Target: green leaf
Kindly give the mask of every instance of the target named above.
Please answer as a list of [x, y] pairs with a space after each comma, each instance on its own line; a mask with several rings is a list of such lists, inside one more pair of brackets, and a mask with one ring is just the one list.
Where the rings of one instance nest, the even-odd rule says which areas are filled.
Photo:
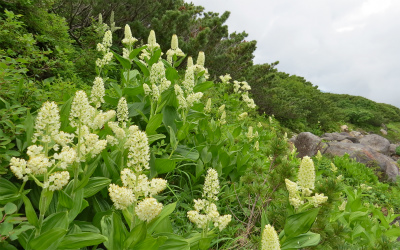
[[94, 195], [101, 190], [106, 187], [111, 183], [111, 179], [104, 177], [92, 177], [91, 179], [90, 177], [88, 184], [85, 186], [84, 191], [84, 198], [90, 197]]
[[24, 123], [25, 135], [25, 141], [21, 150], [22, 151], [23, 151], [31, 144], [33, 133], [34, 124], [34, 120], [31, 114], [29, 109], [28, 108]]
[[81, 231], [86, 232], [100, 233], [100, 230], [90, 222], [74, 220], [73, 224], [78, 226], [81, 230]]
[[129, 56], [129, 57], [131, 60], [135, 58], [142, 50], [147, 48], [147, 45], [140, 47], [133, 50], [132, 51]]
[[60, 205], [64, 207], [69, 209], [72, 208], [73, 204], [73, 199], [67, 194], [66, 194], [64, 190], [59, 190], [58, 193], [58, 201], [59, 205]]
[[153, 64], [158, 62], [162, 52], [161, 53], [161, 49], [156, 49], [158, 50], [155, 50], [153, 55], [148, 62], [149, 67], [150, 66], [153, 65]]
[[127, 249], [132, 249], [138, 243], [142, 241], [146, 238], [147, 232], [146, 223], [142, 223], [133, 228], [133, 229], [128, 235], [124, 243], [124, 248]]
[[154, 219], [150, 222], [148, 224], [148, 228], [147, 230], [149, 234], [153, 233], [162, 220], [168, 216], [175, 210], [176, 206], [176, 202], [167, 205], [163, 208], [160, 214]]
[[19, 199], [20, 199], [19, 191], [17, 187], [12, 183], [6, 179], [0, 177], [0, 204], [5, 204], [12, 201]]
[[119, 101], [119, 98], [117, 98], [111, 97], [107, 95], [105, 96], [104, 97], [105, 102], [113, 106], [117, 106]]
[[124, 69], [129, 70], [130, 70], [131, 66], [131, 64], [129, 60], [121, 56], [113, 51], [112, 52], [117, 60], [120, 62]]
[[287, 249], [291, 249], [295, 248], [296, 249], [309, 247], [318, 245], [320, 241], [320, 235], [315, 233], [309, 232], [308, 233], [299, 235], [295, 237], [287, 239], [282, 245], [281, 250]]
[[52, 214], [45, 219], [41, 228], [41, 234], [42, 234], [48, 231], [52, 231], [54, 227], [55, 228], [58, 228], [66, 230], [68, 229], [68, 214], [65, 210], [64, 212], [60, 212]]
[[266, 211], [265, 207], [262, 211], [261, 220], [261, 229], [264, 230], [265, 226], [266, 225], [270, 224], [269, 220], [268, 219], [267, 209]]
[[124, 95], [132, 97], [136, 97], [138, 95], [143, 95], [144, 93], [143, 87], [141, 86], [137, 87], [125, 87], [122, 92], [123, 94]]
[[134, 250], [158, 250], [159, 248], [168, 238], [164, 236], [156, 238], [154, 238], [150, 236], [148, 236], [148, 237], [135, 246]]
[[122, 91], [119, 85], [113, 82], [110, 83], [110, 84], [116, 92], [118, 95], [120, 99], [122, 96]]
[[174, 170], [176, 165], [174, 160], [168, 159], [156, 158], [155, 161], [155, 167], [158, 174], [161, 174], [170, 172]]
[[166, 69], [166, 77], [170, 82], [171, 80], [172, 84], [179, 78], [179, 74], [178, 74], [177, 70], [171, 67], [170, 67]]
[[89, 246], [97, 245], [103, 242], [108, 240], [107, 237], [97, 233], [87, 232], [82, 232], [74, 234], [66, 235], [61, 242], [58, 248], [59, 249], [78, 249], [83, 248]]
[[136, 58], [133, 59], [133, 60], [140, 69], [145, 76], [148, 77], [150, 75], [149, 71], [145, 65]]
[[146, 133], [150, 135], [150, 134], [154, 134], [157, 129], [158, 129], [162, 122], [163, 118], [163, 114], [159, 113], [161, 114], [156, 114], [155, 116], [151, 117], [146, 127]]
[[174, 130], [169, 126], [168, 129], [169, 127], [170, 138], [170, 142], [172, 149], [172, 150], [176, 150], [178, 145], [178, 141], [176, 139]]
[[61, 107], [60, 112], [60, 120], [61, 124], [62, 124], [60, 129], [63, 130], [68, 126], [69, 122], [69, 117], [71, 106], [72, 100], [73, 102], [74, 97], [70, 97]]
[[197, 150], [194, 148], [189, 148], [185, 145], [178, 145], [176, 150], [175, 152], [179, 154], [183, 157], [187, 159], [189, 159], [193, 161], [197, 161], [198, 157], [199, 159], [199, 154]]
[[37, 228], [38, 228], [38, 218], [35, 211], [29, 198], [24, 195], [23, 194], [22, 198], [25, 205], [25, 212], [29, 223]]
[[102, 218], [101, 222], [101, 226], [102, 234], [108, 238], [107, 242], [102, 243], [109, 249], [123, 249], [123, 244], [124, 244], [127, 232], [126, 228], [122, 221], [120, 216], [114, 212], [110, 215], [106, 215]]
[[396, 238], [400, 236], [400, 228], [396, 227], [392, 228], [388, 230], [385, 232], [383, 233], [387, 236], [392, 237], [396, 237]]
[[38, 250], [45, 250], [50, 249], [48, 250], [56, 249], [59, 243], [67, 232], [67, 230], [60, 228], [54, 228], [51, 230], [46, 232], [35, 238], [29, 242], [31, 249]]
[[173, 65], [176, 69], [177, 66], [178, 68], [179, 66], [183, 61], [186, 57], [186, 55], [182, 57], [177, 61], [173, 63], [175, 64]]
[[232, 135], [235, 139], [236, 138], [241, 134], [242, 129], [240, 126], [238, 127], [233, 131]]
[[128, 104], [128, 108], [129, 116], [130, 117], [136, 116], [142, 113], [143, 113], [144, 107], [145, 107], [145, 103], [139, 102], [134, 102], [136, 103], [132, 103]]
[[284, 231], [287, 238], [291, 238], [308, 232], [312, 225], [314, 223], [319, 211], [319, 208], [315, 208], [304, 212], [292, 215], [288, 217], [287, 216], [286, 222], [284, 227]]
[[164, 242], [164, 244], [159, 247], [159, 250], [190, 250], [190, 245], [188, 241], [189, 240], [187, 240], [181, 236], [171, 233], [159, 233], [153, 236], [164, 236], [168, 237], [168, 240]]
[[17, 211], [17, 206], [13, 203], [9, 202], [11, 203], [7, 203], [4, 207], [4, 210], [6, 214], [12, 214]]
[[155, 135], [150, 135], [148, 136], [148, 140], [149, 144], [151, 144], [155, 141], [166, 138], [167, 137], [163, 134], [153, 134]]
[[204, 82], [195, 86], [193, 89], [194, 92], [203, 92], [208, 89], [214, 86], [214, 83], [211, 81], [208, 81]]
[[165, 127], [171, 127], [175, 133], [177, 130], [175, 120], [176, 120], [180, 119], [178, 118], [179, 116], [176, 109], [172, 106], [165, 106], [162, 113], [163, 113], [163, 122]]

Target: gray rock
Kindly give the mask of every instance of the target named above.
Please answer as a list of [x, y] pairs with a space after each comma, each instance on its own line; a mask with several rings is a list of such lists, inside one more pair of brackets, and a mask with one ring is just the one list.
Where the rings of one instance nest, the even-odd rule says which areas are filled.
[[362, 138], [363, 136], [363, 134], [361, 132], [357, 131], [351, 131], [349, 134], [349, 135], [358, 139]]
[[296, 148], [298, 153], [297, 157], [301, 158], [305, 156], [314, 156], [318, 151], [322, 149], [322, 147], [326, 144], [321, 142], [321, 138], [309, 132], [303, 132], [298, 135], [294, 141], [294, 144]]
[[390, 143], [387, 139], [381, 136], [374, 134], [370, 134], [372, 135], [367, 135], [360, 139], [360, 144], [365, 145], [367, 145], [379, 152], [386, 155], [389, 155]]
[[396, 148], [400, 145], [394, 144], [390, 144], [389, 151], [390, 155], [396, 155]]
[[349, 140], [353, 142], [354, 143], [359, 143], [359, 141], [357, 138], [353, 137], [348, 133], [344, 132], [340, 133], [326, 133], [321, 136], [322, 139], [328, 141], [338, 141]]
[[383, 135], [387, 135], [387, 131], [383, 129], [380, 130], [380, 131]]
[[358, 162], [368, 165], [372, 163], [376, 163], [381, 169], [387, 175], [390, 180], [395, 181], [399, 173], [399, 169], [397, 163], [387, 156], [380, 153], [373, 148], [367, 145], [352, 143], [334, 142], [330, 142], [322, 153], [337, 156], [342, 156], [347, 153]]
[[352, 143], [354, 142], [348, 139], [345, 139], [340, 142], [345, 143]]

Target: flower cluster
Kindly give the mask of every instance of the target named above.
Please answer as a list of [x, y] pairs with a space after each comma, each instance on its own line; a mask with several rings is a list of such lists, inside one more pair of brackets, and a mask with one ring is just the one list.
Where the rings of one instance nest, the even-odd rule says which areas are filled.
[[172, 37], [171, 42], [171, 49], [168, 50], [166, 54], [167, 56], [167, 60], [171, 65], [173, 60], [177, 60], [173, 58], [175, 57], [173, 56], [179, 57], [177, 56], [181, 57], [185, 56], [185, 55], [182, 50], [178, 47], [178, 38], [176, 34], [175, 33]]
[[35, 127], [35, 132], [32, 139], [32, 142], [36, 142], [38, 140], [44, 143], [48, 143], [51, 141], [51, 137], [53, 137], [57, 135], [59, 131], [61, 125], [59, 112], [57, 104], [54, 102], [45, 102], [41, 108], [36, 119], [34, 129]]
[[116, 209], [122, 210], [126, 208], [132, 204], [135, 200], [135, 197], [133, 193], [129, 188], [125, 187], [118, 187], [120, 186], [114, 184], [110, 184], [108, 191], [109, 191], [110, 197], [113, 202]]
[[[241, 82], [235, 80], [233, 85], [234, 91], [235, 93], [240, 94], [241, 94], [243, 100], [249, 108], [253, 109], [257, 107], [256, 106], [253, 99], [249, 97], [249, 95], [248, 91], [252, 89], [251, 88], [250, 85], [246, 82], [245, 81]], [[223, 83], [228, 78], [221, 76], [220, 77]], [[229, 78], [230, 80], [230, 75]]]
[[307, 199], [309, 203], [315, 207], [317, 207], [321, 204], [325, 203], [329, 198], [323, 194], [318, 194], [317, 192], [314, 196], [310, 196], [313, 192], [315, 185], [315, 168], [312, 159], [305, 155], [302, 160], [300, 166], [297, 183], [289, 180], [285, 179], [286, 186], [289, 193], [289, 203], [297, 209], [304, 204]]
[[[140, 220], [149, 222], [153, 220], [161, 211], [164, 206], [151, 196], [161, 193], [167, 186], [167, 181], [160, 178], [153, 178], [150, 182], [145, 174], [136, 173], [127, 167], [121, 171], [121, 179], [124, 187], [120, 187], [114, 184], [109, 185], [109, 189], [110, 197], [113, 202], [116, 209], [122, 210], [133, 204], [134, 202], [138, 202], [135, 212]], [[140, 197], [144, 197], [144, 199], [139, 202]]]
[[229, 75], [231, 74], [227, 74], [223, 76], [218, 77], [222, 80], [220, 81], [225, 84], [225, 83], [229, 83], [229, 81], [233, 78]]
[[165, 73], [165, 69], [164, 65], [162, 61], [158, 61], [160, 62], [155, 63], [151, 66], [150, 73], [150, 86], [145, 83], [144, 82], [143, 87], [145, 94], [146, 95], [151, 96], [153, 101], [157, 102], [159, 99], [162, 93], [170, 87], [171, 83], [170, 81], [166, 79]]
[[128, 46], [132, 46], [136, 41], [138, 41], [137, 39], [132, 36], [131, 30], [129, 25], [127, 24], [125, 25], [124, 34], [124, 40], [123, 38], [122, 43]]
[[101, 103], [104, 103], [105, 90], [104, 86], [104, 82], [102, 78], [100, 77], [96, 77], [93, 85], [90, 98], [90, 102], [94, 104], [96, 108], [99, 108], [101, 105]]
[[182, 88], [180, 85], [176, 84], [174, 86], [175, 93], [177, 97], [179, 104], [179, 109], [187, 111], [192, 107], [194, 103], [199, 102], [204, 93], [200, 92], [194, 92], [193, 89], [195, 85], [195, 76], [194, 67], [187, 67], [184, 80], [182, 83]]
[[44, 189], [45, 188], [47, 188], [51, 191], [60, 190], [66, 185], [67, 185], [70, 178], [69, 173], [68, 171], [63, 171], [61, 172], [57, 172], [50, 175], [48, 181], [43, 184]]
[[268, 224], [265, 227], [262, 234], [261, 249], [264, 250], [280, 250], [280, 244], [278, 235], [273, 226], [272, 226]]
[[215, 228], [217, 228], [221, 231], [228, 225], [231, 220], [231, 215], [220, 215], [218, 211], [215, 203], [218, 199], [217, 195], [218, 195], [220, 187], [219, 185], [218, 174], [215, 170], [210, 168], [207, 172], [207, 176], [206, 176], [202, 195], [204, 199], [200, 199], [194, 200], [194, 210], [188, 211], [187, 214], [189, 220], [195, 224], [200, 228], [208, 230], [209, 224], [212, 222]]
[[156, 41], [156, 36], [154, 30], [151, 30], [149, 34], [148, 41], [147, 45], [146, 43], [147, 48], [146, 48], [141, 51], [141, 55], [138, 57], [142, 60], [140, 61], [146, 65], [148, 64], [144, 61], [148, 61], [151, 57], [153, 55], [154, 51], [160, 48], [160, 46]]
[[121, 97], [118, 103], [117, 108], [117, 115], [118, 121], [124, 129], [126, 126], [126, 122], [128, 122], [128, 115], [129, 117], [127, 102], [125, 98], [123, 97]]
[[111, 30], [107, 30], [104, 35], [103, 42], [97, 44], [97, 50], [103, 53], [103, 58], [98, 58], [96, 61], [96, 65], [98, 68], [102, 68], [106, 65], [112, 60], [113, 56], [112, 51], [111, 53], [110, 48], [112, 44], [112, 34]]
[[146, 198], [139, 203], [135, 211], [137, 216], [140, 220], [149, 222], [159, 215], [163, 207], [164, 206], [155, 199], [156, 198], [148, 197], [150, 198]]

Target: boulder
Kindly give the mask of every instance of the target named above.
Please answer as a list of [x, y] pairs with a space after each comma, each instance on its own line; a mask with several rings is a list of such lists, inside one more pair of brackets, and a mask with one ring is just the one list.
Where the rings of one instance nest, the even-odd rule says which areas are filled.
[[349, 131], [349, 135], [352, 137], [356, 137], [355, 138], [359, 139], [363, 137], [363, 134], [361, 132], [357, 131], [351, 131], [350, 133]]
[[342, 156], [347, 153], [348, 154], [358, 162], [368, 165], [372, 163], [376, 163], [380, 167], [383, 172], [385, 172], [389, 179], [396, 182], [396, 179], [399, 174], [399, 169], [397, 163], [387, 156], [380, 153], [376, 150], [370, 146], [362, 144], [352, 143], [335, 142], [331, 142], [326, 144], [327, 145], [323, 153], [328, 154], [335, 156]]
[[325, 145], [326, 144], [321, 142], [321, 138], [309, 132], [301, 132], [293, 141], [298, 153], [297, 157], [301, 158], [305, 156], [314, 156], [318, 151], [322, 149], [323, 145]]
[[374, 149], [380, 153], [387, 155], [389, 155], [390, 143], [387, 139], [381, 136], [374, 134], [370, 134], [372, 135], [367, 135], [360, 139], [360, 144], [365, 145], [367, 145]]
[[326, 133], [321, 136], [322, 139], [328, 141], [338, 141], [349, 140], [355, 143], [359, 143], [359, 141], [357, 138], [353, 137], [348, 133], [347, 132], [344, 132], [340, 133]]
[[390, 155], [396, 155], [396, 148], [400, 145], [394, 144], [390, 144], [389, 151]]

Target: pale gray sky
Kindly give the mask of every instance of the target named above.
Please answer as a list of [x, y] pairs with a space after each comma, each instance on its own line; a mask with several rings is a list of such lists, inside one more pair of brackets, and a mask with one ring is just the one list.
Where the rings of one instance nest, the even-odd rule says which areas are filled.
[[391, 104], [400, 107], [400, 0], [394, 0], [191, 0], [194, 4], [204, 6], [206, 11], [220, 12], [230, 11], [231, 15], [226, 23], [230, 32], [237, 31], [246, 31], [249, 35], [248, 40], [257, 40], [257, 49], [255, 53], [255, 63], [270, 63], [279, 60], [278, 70], [304, 77], [309, 81], [318, 86], [320, 90], [328, 92], [363, 96], [374, 101]]

